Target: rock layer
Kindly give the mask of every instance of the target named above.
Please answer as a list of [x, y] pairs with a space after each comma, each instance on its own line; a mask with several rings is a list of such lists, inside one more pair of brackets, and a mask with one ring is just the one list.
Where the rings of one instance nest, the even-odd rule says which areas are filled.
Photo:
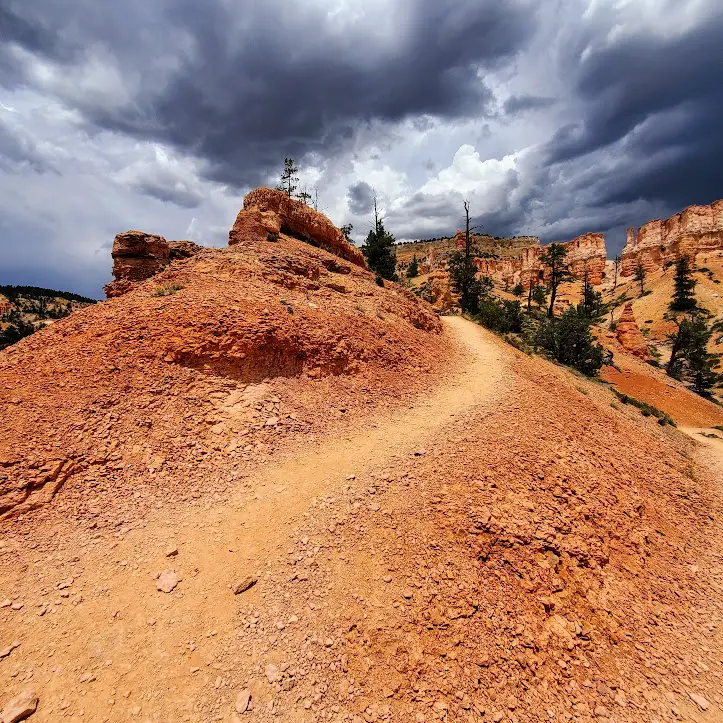
[[[545, 247], [540, 246], [539, 239], [531, 239], [530, 245], [520, 249], [516, 256], [497, 258], [487, 258], [479, 257], [475, 259], [475, 264], [481, 273], [491, 277], [494, 281], [504, 284], [507, 289], [521, 284], [527, 288], [534, 279], [535, 283], [543, 281], [545, 272], [539, 259]], [[607, 256], [604, 235], [597, 233], [588, 233], [561, 244], [568, 249], [567, 259], [570, 270], [578, 280], [582, 280], [586, 267], [592, 285], [600, 285], [603, 281]]]
[[707, 206], [691, 206], [666, 220], [654, 219], [641, 227], [636, 231], [628, 228], [627, 241], [622, 253], [621, 276], [631, 276], [640, 262], [648, 273], [661, 269], [665, 264], [676, 261], [684, 255], [694, 259], [698, 253], [723, 250], [723, 200], [719, 200]]
[[617, 322], [616, 329], [616, 336], [618, 341], [624, 349], [636, 356], [646, 360], [650, 357], [647, 343], [637, 324], [632, 307], [632, 302], [627, 302], [621, 315]]
[[260, 240], [272, 240], [274, 234], [282, 233], [301, 240], [336, 255], [366, 269], [365, 261], [361, 251], [349, 243], [339, 229], [324, 215], [287, 195], [281, 191], [260, 187], [249, 193], [244, 199], [243, 209], [239, 213], [229, 235], [229, 245], [233, 246], [251, 239]]

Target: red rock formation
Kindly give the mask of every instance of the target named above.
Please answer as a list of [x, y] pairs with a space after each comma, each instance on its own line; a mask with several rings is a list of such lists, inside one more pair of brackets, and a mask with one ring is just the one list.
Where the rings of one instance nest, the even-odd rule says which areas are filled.
[[632, 307], [632, 302], [627, 302], [621, 315], [617, 322], [616, 329], [616, 336], [618, 341], [624, 349], [641, 358], [646, 360], [650, 357], [647, 343], [637, 324]]
[[136, 283], [150, 278], [168, 266], [172, 260], [190, 257], [200, 252], [204, 248], [190, 241], [167, 241], [161, 236], [133, 230], [116, 235], [112, 250], [114, 280], [104, 287], [107, 298], [115, 298], [128, 292]]
[[366, 268], [364, 257], [360, 250], [348, 243], [341, 231], [325, 216], [299, 201], [292, 199], [283, 192], [262, 187], [254, 190], [245, 197], [243, 209], [239, 213], [229, 236], [230, 247], [251, 238], [266, 240], [269, 233], [276, 234], [281, 233], [298, 238], [347, 260], [361, 267]]
[[570, 270], [578, 280], [582, 280], [586, 266], [591, 285], [598, 285], [602, 284], [607, 256], [605, 242], [603, 234], [597, 233], [587, 233], [572, 240], [565, 245], [568, 249], [567, 259]]
[[708, 206], [692, 206], [664, 221], [657, 219], [644, 225], [635, 233], [634, 229], [628, 229], [627, 242], [622, 253], [621, 276], [626, 277], [632, 275], [639, 261], [647, 272], [653, 272], [662, 268], [666, 263], [674, 261], [685, 255], [693, 259], [699, 253], [723, 249], [723, 200], [719, 200]]

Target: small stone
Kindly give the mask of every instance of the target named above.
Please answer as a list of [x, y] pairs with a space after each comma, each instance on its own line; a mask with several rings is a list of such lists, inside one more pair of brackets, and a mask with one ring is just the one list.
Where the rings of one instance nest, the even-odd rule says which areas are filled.
[[18, 611], [22, 609], [23, 605], [23, 603], [17, 602], [13, 603], [12, 602], [11, 609]]
[[277, 417], [271, 417], [266, 420], [265, 425], [265, 426], [270, 427], [275, 427], [279, 422], [279, 418]]
[[274, 664], [271, 663], [266, 666], [265, 671], [266, 676], [269, 683], [270, 684], [277, 682], [281, 679], [281, 673], [278, 667]]
[[688, 695], [693, 702], [703, 711], [706, 711], [709, 707], [709, 702], [702, 696], [693, 692], [689, 691]]
[[233, 592], [237, 595], [242, 593], [248, 590], [255, 585], [259, 581], [254, 577], [249, 576], [242, 579], [235, 583], [232, 587]]
[[390, 575], [386, 575], [383, 577], [383, 581], [387, 583], [389, 583], [392, 581], [392, 577]]
[[413, 591], [410, 589], [406, 589], [402, 594], [404, 598], [408, 600], [413, 598]]
[[422, 448], [421, 448], [414, 451], [414, 456], [422, 456], [426, 454], [426, 449]]
[[351, 474], [346, 476], [346, 480], [348, 481], [352, 481], [356, 479], [356, 476], [353, 474]]
[[251, 696], [249, 689], [245, 689], [240, 691], [236, 699], [235, 705], [235, 709], [238, 714], [242, 714], [246, 712], [248, 708]]
[[38, 705], [39, 699], [35, 691], [29, 689], [22, 692], [7, 703], [0, 714], [0, 720], [4, 723], [16, 723], [28, 717], [34, 713]]
[[177, 546], [173, 545], [172, 545], [167, 548], [165, 555], [167, 557], [172, 557], [178, 555], [178, 550]]
[[0, 603], [0, 608], [10, 607], [12, 605], [12, 601], [10, 599], [6, 599], [1, 602]]
[[82, 683], [86, 683], [95, 681], [96, 679], [95, 675], [91, 673], [86, 673], [80, 677], [79, 682]]
[[20, 641], [16, 640], [8, 646], [0, 651], [0, 658], [6, 657], [16, 648], [20, 646]]
[[172, 592], [180, 581], [180, 579], [175, 571], [167, 568], [159, 577], [157, 581], [157, 590], [166, 593]]

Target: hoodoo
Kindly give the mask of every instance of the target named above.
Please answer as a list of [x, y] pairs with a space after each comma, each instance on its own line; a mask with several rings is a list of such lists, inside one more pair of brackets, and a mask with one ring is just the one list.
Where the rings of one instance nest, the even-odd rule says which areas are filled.
[[616, 335], [617, 339], [624, 349], [637, 356], [643, 359], [648, 359], [650, 356], [647, 344], [645, 338], [639, 328], [634, 315], [632, 304], [629, 300], [625, 305], [624, 309], [616, 325]]

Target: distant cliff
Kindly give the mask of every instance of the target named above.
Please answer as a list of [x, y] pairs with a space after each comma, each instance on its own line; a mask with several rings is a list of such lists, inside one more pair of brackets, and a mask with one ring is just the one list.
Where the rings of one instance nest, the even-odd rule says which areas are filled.
[[723, 200], [719, 200], [708, 206], [691, 206], [664, 221], [658, 219], [648, 222], [636, 231], [628, 228], [627, 241], [622, 253], [621, 275], [625, 277], [632, 275], [640, 262], [648, 273], [662, 268], [666, 263], [675, 261], [684, 255], [693, 258], [700, 253], [723, 249]]

